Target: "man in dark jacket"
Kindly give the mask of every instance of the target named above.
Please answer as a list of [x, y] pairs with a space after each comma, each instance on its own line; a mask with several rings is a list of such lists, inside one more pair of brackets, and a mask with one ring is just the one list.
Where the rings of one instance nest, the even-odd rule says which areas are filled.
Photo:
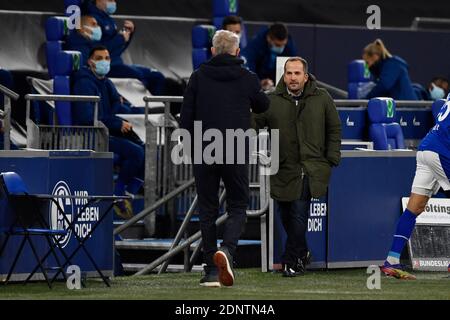
[[[256, 75], [242, 67], [243, 61], [236, 57], [239, 53], [239, 39], [237, 35], [229, 31], [221, 30], [216, 33], [213, 39], [212, 59], [204, 64], [196, 71], [192, 75], [185, 93], [181, 114], [181, 127], [188, 130], [192, 134], [194, 130], [194, 121], [201, 121], [203, 131], [210, 129], [218, 129], [225, 137], [225, 130], [230, 129], [239, 129], [246, 130], [250, 128], [251, 120], [251, 110], [256, 113], [267, 111], [269, 104], [268, 99], [261, 89], [259, 81]], [[203, 286], [229, 286], [234, 284], [234, 275], [232, 269], [232, 258], [235, 252], [239, 238], [245, 225], [249, 195], [248, 160], [243, 164], [225, 164], [225, 154], [221, 160], [209, 165], [202, 160], [198, 164], [194, 163], [194, 169], [200, 212], [200, 226], [202, 234], [203, 248], [206, 261], [205, 275], [199, 283]], [[221, 179], [223, 180], [226, 190], [227, 211], [229, 216], [226, 222], [221, 250], [217, 250], [217, 232], [215, 223], [219, 213], [219, 204], [218, 193]]]
[[279, 56], [297, 56], [297, 49], [285, 25], [276, 23], [269, 28], [265, 27], [252, 39], [242, 51], [242, 56], [246, 62], [246, 66], [252, 71], [256, 73], [261, 80], [261, 84], [265, 90], [271, 87], [273, 88], [276, 74], [276, 58]]
[[418, 96], [415, 94], [412, 83], [409, 76], [409, 67], [406, 61], [396, 55], [385, 59], [380, 59], [370, 67], [370, 71], [374, 76], [376, 80], [376, 86], [367, 94], [366, 99], [370, 99], [376, 97], [390, 97], [397, 100], [419, 100]]
[[[124, 109], [121, 98], [112, 82], [105, 76], [108, 74], [110, 66], [110, 58], [108, 50], [104, 47], [97, 47], [92, 49], [88, 57], [87, 66], [82, 68], [74, 75], [72, 91], [74, 95], [81, 95], [100, 96], [101, 98], [98, 107], [98, 118], [109, 130], [109, 148], [111, 152], [119, 155], [121, 161], [119, 176], [116, 183], [114, 194], [118, 196], [124, 195], [131, 183], [135, 177], [143, 179], [144, 173], [144, 145], [134, 132], [131, 124], [116, 115], [119, 112]], [[72, 118], [75, 125], [93, 125], [94, 115], [94, 104], [89, 102], [74, 102], [72, 105]], [[127, 199], [119, 204], [115, 208], [117, 214], [127, 220], [133, 216], [131, 204]]]
[[105, 46], [109, 51], [111, 56], [111, 68], [109, 76], [112, 78], [130, 78], [139, 79], [153, 95], [161, 95], [165, 88], [165, 84], [166, 80], [163, 74], [159, 71], [138, 65], [131, 65], [125, 64], [121, 57], [122, 53], [127, 49], [133, 37], [135, 31], [135, 27], [132, 21], [126, 20], [121, 30], [119, 31], [114, 19], [110, 16], [117, 10], [117, 5], [115, 0], [95, 0], [88, 5], [88, 14], [94, 17], [102, 29], [102, 35], [101, 44]]
[[277, 174], [271, 177], [271, 196], [275, 201], [280, 213], [283, 225], [287, 233], [287, 240], [284, 253], [282, 257], [283, 275], [291, 277], [304, 272], [309, 253], [307, 248], [306, 237], [307, 223], [311, 197], [318, 198], [326, 194], [332, 167], [338, 165], [340, 158], [341, 125], [337, 110], [331, 97], [324, 89], [318, 88], [315, 78], [308, 71], [307, 61], [299, 57], [294, 57], [287, 60], [284, 70], [284, 77], [279, 82], [275, 91], [269, 95], [270, 101], [270, 109], [263, 114], [254, 116], [255, 128], [262, 128], [279, 129], [279, 170]]

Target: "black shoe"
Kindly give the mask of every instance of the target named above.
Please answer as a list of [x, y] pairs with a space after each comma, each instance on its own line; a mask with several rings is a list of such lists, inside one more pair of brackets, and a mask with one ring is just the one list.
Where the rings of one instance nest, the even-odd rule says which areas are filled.
[[204, 275], [200, 281], [200, 286], [209, 287], [218, 287], [222, 286], [220, 284], [218, 275], [217, 268], [209, 266], [204, 266]]
[[306, 253], [301, 259], [302, 262], [304, 267], [307, 268], [305, 267], [311, 263], [311, 253], [308, 249], [308, 251], [306, 251]]
[[306, 267], [302, 259], [298, 259], [296, 264], [293, 269], [295, 270], [297, 276], [298, 275], [304, 275], [306, 271]]
[[214, 263], [217, 267], [219, 274], [219, 280], [222, 285], [227, 286], [232, 286], [234, 283], [234, 273], [232, 267], [233, 261], [232, 257], [227, 248], [221, 247], [214, 255], [213, 259]]
[[296, 267], [289, 264], [284, 264], [283, 262], [282, 267], [282, 276], [285, 277], [295, 277], [297, 276], [297, 272], [295, 268]]

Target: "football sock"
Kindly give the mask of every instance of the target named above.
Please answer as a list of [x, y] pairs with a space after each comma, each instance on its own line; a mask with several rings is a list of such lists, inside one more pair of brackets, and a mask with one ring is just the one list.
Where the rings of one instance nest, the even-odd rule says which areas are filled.
[[409, 239], [415, 226], [417, 216], [407, 209], [406, 209], [400, 218], [398, 222], [396, 231], [392, 245], [391, 249], [388, 255], [387, 262], [391, 264], [400, 264], [400, 256], [406, 243]]

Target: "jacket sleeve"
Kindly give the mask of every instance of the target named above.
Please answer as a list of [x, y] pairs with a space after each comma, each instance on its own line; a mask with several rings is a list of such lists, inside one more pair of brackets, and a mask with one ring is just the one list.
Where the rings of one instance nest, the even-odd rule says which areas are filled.
[[326, 117], [325, 122], [326, 128], [326, 157], [332, 166], [336, 166], [339, 164], [341, 157], [340, 146], [341, 148], [341, 123], [338, 112], [334, 103], [331, 97], [327, 92], [326, 113]]
[[111, 80], [108, 79], [108, 84], [110, 99], [110, 110], [103, 110], [103, 115], [101, 121], [111, 130], [115, 132], [120, 132], [124, 120], [116, 116], [121, 108], [121, 103], [120, 96]]
[[192, 134], [194, 127], [195, 112], [195, 108], [197, 89], [197, 77], [195, 71], [191, 76], [184, 94], [183, 104], [182, 104], [180, 116], [180, 128], [189, 130], [188, 131]]
[[[75, 125], [79, 125], [92, 126], [94, 119], [94, 102], [72, 102], [72, 117]], [[95, 96], [99, 94], [94, 84], [88, 81], [79, 80], [74, 83], [73, 90], [73, 95], [88, 95]]]
[[251, 88], [250, 99], [252, 112], [258, 114], [262, 113], [268, 110], [270, 102], [267, 96], [264, 92], [261, 87], [260, 82], [256, 74], [251, 74]]
[[[104, 41], [103, 45], [105, 45], [108, 49], [112, 51], [119, 50], [122, 52], [128, 47], [128, 45], [125, 41], [124, 37], [119, 33], [116, 33], [116, 35], [110, 39], [105, 41]], [[129, 43], [131, 41], [131, 37], [130, 39]]]
[[250, 71], [255, 72], [256, 72], [256, 68], [257, 50], [253, 41], [250, 41], [247, 46], [243, 51], [241, 55], [242, 59], [243, 57], [245, 62], [245, 67], [247, 67]]
[[381, 71], [380, 76], [377, 82], [375, 87], [367, 94], [366, 99], [370, 99], [375, 97], [386, 96], [395, 84], [400, 74], [400, 69], [394, 63], [390, 61], [386, 61]]
[[269, 122], [270, 114], [270, 100], [267, 96], [267, 98], [269, 101], [269, 107], [265, 112], [257, 114], [253, 112], [252, 111], [251, 118], [251, 125], [253, 129], [258, 130], [265, 129], [263, 128], [269, 127], [270, 130], [270, 120]]

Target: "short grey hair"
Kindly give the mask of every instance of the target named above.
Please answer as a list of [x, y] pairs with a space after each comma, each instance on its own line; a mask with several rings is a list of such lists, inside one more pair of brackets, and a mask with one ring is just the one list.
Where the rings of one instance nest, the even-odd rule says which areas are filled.
[[213, 46], [216, 50], [216, 54], [235, 54], [236, 51], [239, 47], [239, 37], [234, 33], [230, 31], [224, 30], [220, 30], [215, 33], [215, 34], [212, 41]]

